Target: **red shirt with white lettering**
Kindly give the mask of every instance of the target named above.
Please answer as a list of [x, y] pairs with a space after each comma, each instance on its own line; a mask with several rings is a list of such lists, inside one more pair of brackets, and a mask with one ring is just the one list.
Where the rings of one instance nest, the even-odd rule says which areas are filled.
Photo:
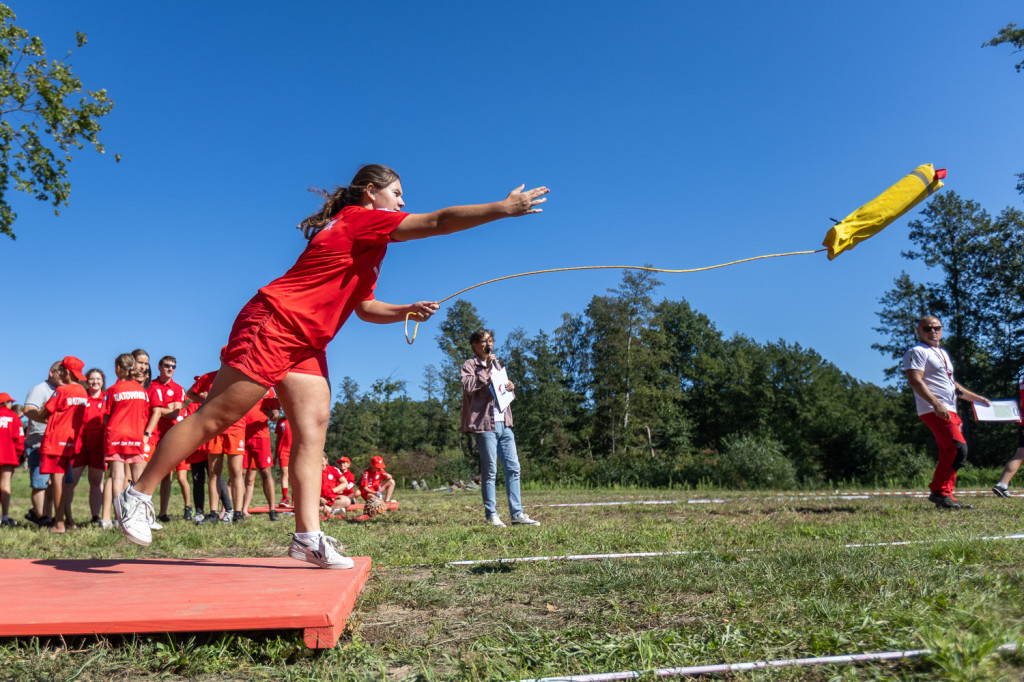
[[88, 395], [84, 387], [76, 383], [60, 385], [44, 406], [50, 414], [40, 448], [41, 454], [53, 457], [67, 457], [76, 455], [81, 447], [81, 434]]
[[150, 405], [147, 393], [141, 384], [133, 380], [120, 380], [108, 389], [106, 411], [107, 419], [105, 431], [104, 454], [138, 455], [143, 454], [143, 436], [150, 414]]
[[24, 430], [21, 420], [13, 410], [0, 405], [0, 465], [18, 466], [20, 456], [24, 451]]
[[[151, 408], [157, 407], [164, 408], [173, 403], [184, 403], [184, 391], [181, 386], [172, 380], [165, 384], [161, 383], [159, 379], [154, 379], [147, 390]], [[161, 436], [177, 423], [180, 410], [167, 416], [161, 417], [158, 421], [154, 431], [155, 435]]]
[[295, 327], [299, 336], [316, 349], [324, 349], [359, 303], [373, 298], [380, 267], [391, 239], [391, 233], [409, 214], [402, 212], [350, 206], [341, 210], [326, 227], [314, 236], [296, 262], [285, 274], [259, 290], [266, 297], [277, 313]]

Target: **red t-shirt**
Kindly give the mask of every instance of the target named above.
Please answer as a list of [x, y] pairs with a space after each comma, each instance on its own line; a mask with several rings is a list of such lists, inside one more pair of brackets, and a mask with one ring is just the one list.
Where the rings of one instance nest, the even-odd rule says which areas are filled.
[[314, 236], [296, 262], [285, 274], [259, 290], [268, 300], [279, 315], [290, 322], [307, 342], [316, 349], [324, 349], [350, 315], [358, 303], [372, 299], [381, 264], [391, 240], [391, 232], [409, 215], [405, 212], [369, 209], [359, 206], [350, 206], [341, 210], [327, 226]]
[[384, 472], [371, 467], [365, 470], [362, 475], [360, 483], [361, 493], [364, 498], [368, 500], [371, 495], [376, 495], [380, 490], [381, 482], [384, 478]]
[[141, 384], [133, 380], [120, 380], [107, 391], [105, 442], [104, 454], [143, 455], [143, 436], [150, 414], [150, 405], [147, 393]]
[[282, 454], [289, 455], [292, 442], [292, 435], [290, 427], [286, 418], [280, 418], [275, 427], [275, 434], [277, 435], [276, 450], [279, 458]]
[[[147, 391], [151, 409], [155, 407], [164, 408], [173, 403], [184, 403], [185, 397], [183, 388], [172, 380], [165, 385], [157, 379], [152, 381]], [[161, 436], [177, 423], [180, 410], [179, 411], [160, 418], [155, 428], [155, 434]]]
[[342, 490], [341, 494], [348, 496], [354, 496], [354, 490], [355, 486], [354, 482], [355, 478], [353, 472], [349, 470], [340, 472], [343, 479], [347, 482], [347, 486]]
[[104, 430], [103, 419], [106, 409], [106, 394], [102, 393], [97, 397], [89, 396], [84, 415], [84, 420], [82, 432], [82, 438], [83, 446], [102, 443]]
[[76, 383], [58, 386], [55, 392], [44, 405], [50, 415], [39, 451], [44, 455], [66, 457], [76, 455], [81, 449], [81, 434], [86, 406], [88, 402], [88, 395], [84, 387]]
[[329, 465], [323, 470], [322, 477], [321, 497], [328, 501], [328, 503], [332, 503], [336, 500], [338, 495], [333, 489], [339, 485], [342, 481], [341, 472], [334, 466]]
[[266, 396], [249, 410], [244, 417], [246, 435], [246, 439], [250, 438], [254, 436], [262, 435], [269, 439], [268, 417], [263, 410], [275, 410], [280, 409], [280, 403], [272, 387]]
[[[200, 376], [196, 377], [193, 385], [189, 390], [198, 395], [209, 392], [217, 375], [217, 371], [213, 371]], [[246, 428], [245, 416], [224, 430], [223, 434], [235, 436], [238, 440], [244, 440]]]
[[0, 465], [18, 466], [19, 458], [24, 451], [24, 432], [22, 422], [15, 412], [6, 407], [0, 406]]

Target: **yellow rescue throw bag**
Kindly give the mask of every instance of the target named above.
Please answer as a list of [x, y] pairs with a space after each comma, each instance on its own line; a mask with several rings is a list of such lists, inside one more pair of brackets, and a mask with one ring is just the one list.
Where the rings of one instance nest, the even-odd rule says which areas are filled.
[[856, 210], [829, 230], [822, 245], [828, 248], [828, 259], [831, 260], [847, 249], [852, 249], [856, 244], [873, 236], [943, 186], [941, 179], [946, 176], [946, 169], [935, 170], [931, 164], [923, 164], [874, 199]]

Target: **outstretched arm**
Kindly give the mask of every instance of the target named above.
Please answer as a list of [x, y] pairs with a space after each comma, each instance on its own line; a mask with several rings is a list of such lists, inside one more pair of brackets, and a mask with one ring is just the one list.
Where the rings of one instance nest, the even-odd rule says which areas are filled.
[[356, 307], [354, 312], [363, 321], [380, 324], [386, 324], [404, 321], [408, 313], [414, 313], [419, 322], [427, 321], [439, 308], [439, 304], [431, 301], [422, 301], [408, 305], [389, 304], [375, 299], [361, 301]]
[[520, 185], [502, 201], [484, 204], [448, 207], [434, 212], [408, 215], [391, 234], [391, 238], [396, 241], [406, 241], [453, 233], [473, 228], [483, 224], [505, 218], [543, 212], [537, 206], [547, 200], [543, 197], [550, 191], [544, 186], [523, 192], [524, 185]]

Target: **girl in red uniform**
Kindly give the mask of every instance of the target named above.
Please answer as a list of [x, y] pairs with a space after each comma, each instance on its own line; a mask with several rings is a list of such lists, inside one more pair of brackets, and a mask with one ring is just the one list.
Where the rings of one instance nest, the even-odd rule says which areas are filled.
[[11, 481], [14, 469], [19, 465], [20, 457], [24, 451], [24, 430], [19, 416], [10, 408], [13, 403], [12, 397], [7, 393], [0, 393], [0, 508], [2, 508], [2, 519], [0, 519], [0, 527], [14, 527], [18, 524], [8, 516], [11, 492]]
[[69, 517], [75, 489], [85, 468], [88, 467], [89, 503], [93, 523], [99, 523], [102, 504], [102, 492], [103, 474], [106, 468], [103, 449], [103, 417], [105, 412], [106, 398], [105, 374], [99, 368], [92, 368], [85, 373], [88, 399], [85, 412], [82, 433], [82, 447], [76, 459], [72, 473], [73, 481], [65, 495], [66, 501], [65, 506]]
[[350, 184], [327, 196], [322, 208], [299, 224], [309, 243], [289, 272], [261, 289], [242, 310], [233, 326], [218, 375], [202, 408], [169, 432], [158, 446], [150, 466], [137, 483], [118, 498], [122, 532], [133, 542], [146, 546], [152, 541], [148, 520], [152, 513], [151, 495], [165, 475], [203, 443], [239, 419], [264, 396], [269, 387], [275, 387], [294, 434], [290, 476], [294, 492], [296, 529], [288, 556], [327, 568], [351, 568], [354, 562], [340, 554], [340, 544], [320, 532], [318, 508], [322, 456], [330, 410], [331, 391], [326, 369], [326, 346], [353, 311], [362, 320], [375, 323], [402, 322], [408, 314], [423, 322], [440, 307], [431, 300], [397, 306], [373, 298], [379, 270], [389, 244], [454, 233], [507, 217], [538, 213], [548, 189], [542, 187], [524, 192], [521, 185], [497, 203], [451, 207], [424, 214], [405, 214], [402, 185], [396, 172], [374, 164], [361, 168]]
[[[137, 380], [136, 361], [131, 354], [125, 353], [118, 356], [115, 361], [115, 372], [118, 380], [107, 392], [106, 419], [104, 442], [105, 461], [109, 464], [107, 485], [115, 497], [124, 490], [126, 482], [126, 469], [130, 468], [132, 476], [141, 475], [141, 469], [145, 467], [144, 444], [144, 432], [150, 413], [150, 405], [146, 391]], [[105, 501], [101, 523], [105, 528], [111, 521], [110, 510]]]
[[[78, 382], [86, 380], [82, 370], [84, 363], [78, 358], [69, 355], [63, 359], [59, 370], [61, 383], [40, 411], [41, 420], [48, 422], [40, 448], [40, 474], [49, 474], [55, 512], [54, 524], [50, 529], [51, 533], [65, 533], [64, 476], [72, 467], [73, 461], [81, 446], [81, 434], [88, 397], [85, 388]], [[77, 528], [69, 515], [68, 520], [70, 527]]]

